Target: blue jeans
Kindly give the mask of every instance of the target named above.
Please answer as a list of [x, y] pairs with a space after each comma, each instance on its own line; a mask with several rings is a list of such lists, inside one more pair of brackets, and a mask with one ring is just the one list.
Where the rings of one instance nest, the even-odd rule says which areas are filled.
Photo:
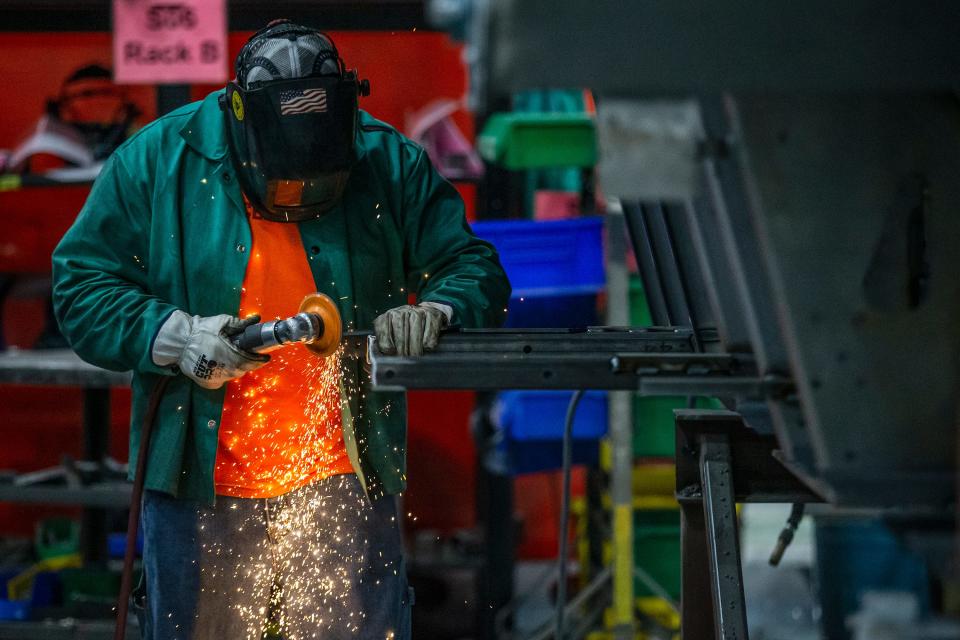
[[355, 474], [335, 476], [272, 499], [243, 499], [218, 496], [215, 506], [176, 499], [164, 493], [148, 491], [144, 495], [142, 516], [145, 597], [136, 598], [143, 637], [147, 640], [260, 640], [270, 611], [277, 611], [284, 640], [358, 638], [409, 640], [412, 593], [406, 581], [396, 506], [392, 496], [369, 503]]

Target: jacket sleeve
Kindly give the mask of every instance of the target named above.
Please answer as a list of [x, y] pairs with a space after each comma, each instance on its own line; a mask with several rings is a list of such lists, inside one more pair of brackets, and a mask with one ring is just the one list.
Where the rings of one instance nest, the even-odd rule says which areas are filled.
[[61, 240], [53, 254], [53, 297], [54, 311], [63, 335], [79, 356], [90, 363], [110, 370], [173, 374], [172, 370], [156, 366], [151, 359], [152, 341], [161, 325], [177, 308], [151, 294], [149, 280], [150, 199], [145, 184], [134, 180], [123, 162], [120, 149], [107, 161], [77, 219]]
[[511, 288], [494, 246], [474, 236], [466, 221], [463, 201], [452, 185], [437, 173], [425, 152], [415, 145], [407, 144], [404, 150], [403, 196], [404, 208], [405, 259], [408, 290], [416, 292], [418, 301], [432, 301], [449, 305], [454, 310], [452, 322], [466, 328], [499, 327], [504, 321]]

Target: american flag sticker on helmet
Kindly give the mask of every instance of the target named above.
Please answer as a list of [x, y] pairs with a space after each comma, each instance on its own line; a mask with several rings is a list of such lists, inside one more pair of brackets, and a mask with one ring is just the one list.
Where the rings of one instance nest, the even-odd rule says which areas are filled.
[[281, 91], [280, 96], [280, 101], [281, 115], [294, 115], [312, 113], [319, 113], [327, 111], [327, 97], [325, 88], [314, 88], [310, 89]]

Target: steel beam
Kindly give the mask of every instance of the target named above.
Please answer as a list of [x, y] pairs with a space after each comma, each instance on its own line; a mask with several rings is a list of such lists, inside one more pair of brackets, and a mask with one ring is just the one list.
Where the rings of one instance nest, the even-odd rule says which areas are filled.
[[719, 640], [748, 640], [748, 636], [735, 502], [730, 444], [726, 435], [712, 434], [702, 437], [700, 444], [700, 468], [703, 496], [705, 531], [708, 548], [715, 636]]
[[114, 386], [129, 386], [131, 379], [131, 373], [105, 370], [85, 362], [70, 350], [50, 350], [46, 351], [11, 351], [0, 354], [0, 383], [13, 384], [62, 386], [78, 386], [86, 388], [106, 388]]
[[597, 328], [584, 332], [556, 331], [465, 331], [443, 335], [436, 350], [418, 358], [391, 356], [380, 353], [372, 337], [368, 349], [373, 383], [377, 389], [592, 389], [635, 390], [638, 385], [634, 376], [617, 373], [611, 366], [611, 358], [618, 353], [691, 353], [691, 331], [683, 329], [666, 329], [614, 330]]
[[81, 487], [69, 487], [61, 485], [29, 486], [18, 486], [11, 483], [0, 483], [0, 502], [13, 502], [20, 503], [82, 506], [91, 509], [123, 509], [129, 506], [131, 494], [131, 484], [123, 482], [105, 482]]
[[686, 640], [709, 639], [713, 634], [712, 600], [710, 581], [710, 572], [705, 570], [710, 558], [708, 551], [704, 513], [700, 500], [681, 500], [681, 578], [682, 592], [680, 605], [681, 615], [681, 635]]

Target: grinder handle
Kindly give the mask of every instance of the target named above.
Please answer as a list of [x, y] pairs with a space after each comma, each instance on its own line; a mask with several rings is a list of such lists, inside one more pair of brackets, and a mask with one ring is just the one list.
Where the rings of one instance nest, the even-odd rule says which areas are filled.
[[264, 323], [258, 323], [247, 326], [241, 333], [233, 335], [229, 338], [233, 345], [243, 351], [247, 351], [252, 353], [256, 353], [265, 347], [263, 336]]

